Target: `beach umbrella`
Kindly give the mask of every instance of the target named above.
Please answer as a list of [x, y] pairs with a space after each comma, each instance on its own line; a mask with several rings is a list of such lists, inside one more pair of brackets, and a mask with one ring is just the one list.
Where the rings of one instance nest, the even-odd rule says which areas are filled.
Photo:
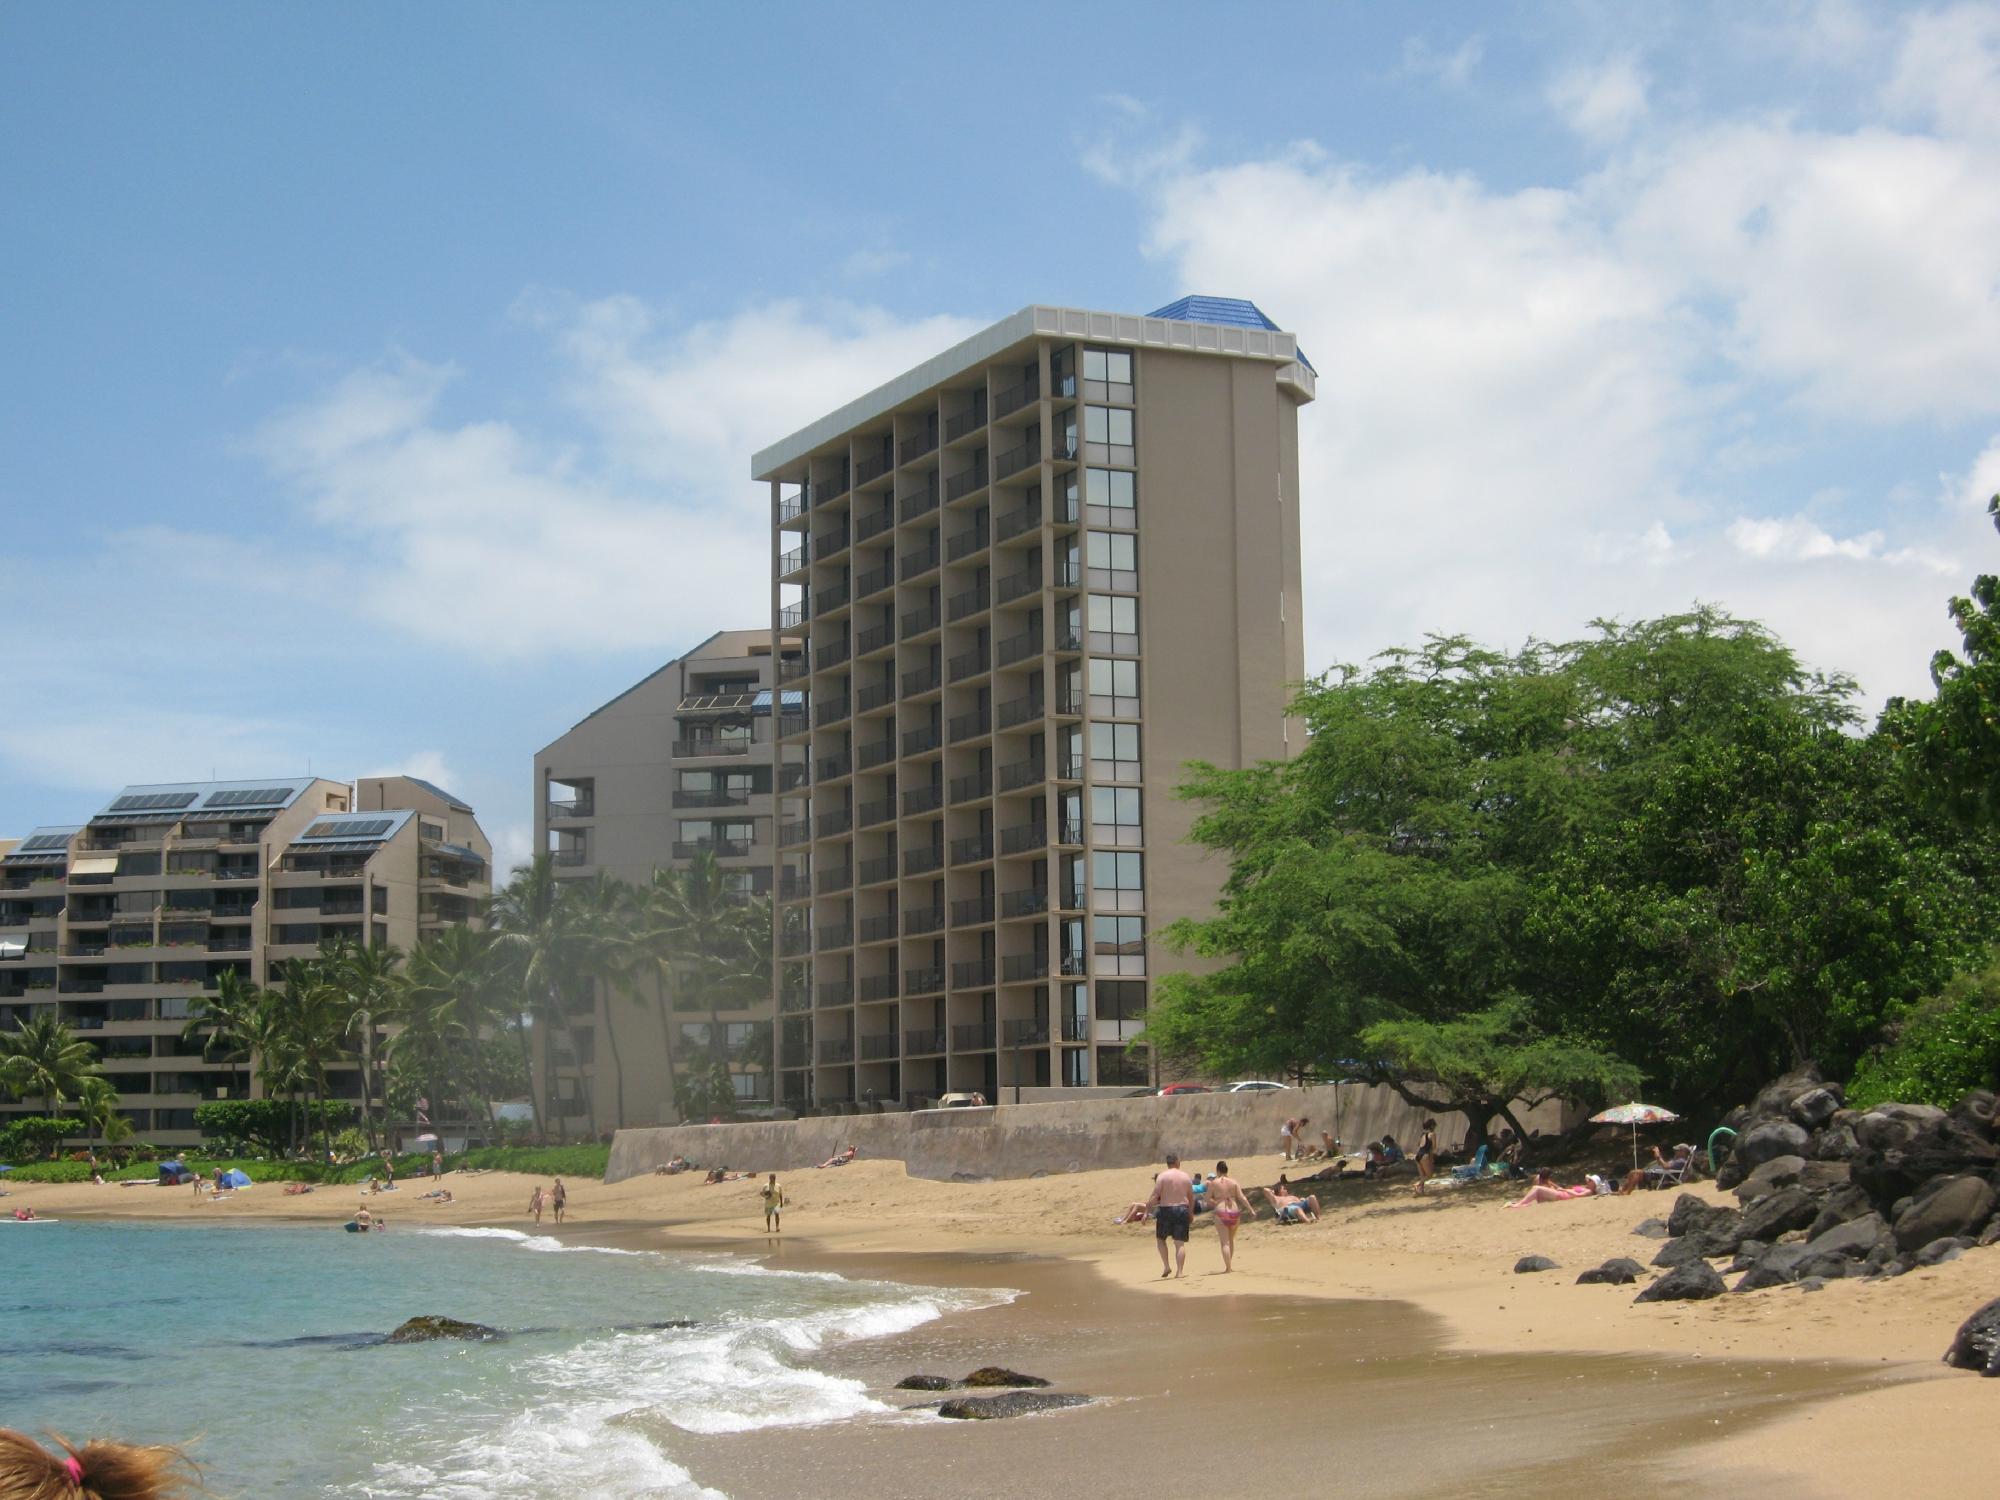
[[1591, 1123], [1629, 1125], [1632, 1130], [1634, 1169], [1638, 1167], [1637, 1132], [1639, 1126], [1673, 1122], [1679, 1120], [1679, 1116], [1663, 1107], [1634, 1102], [1610, 1108], [1590, 1117]]
[[232, 1188], [244, 1188], [252, 1185], [252, 1179], [245, 1173], [239, 1169], [232, 1169], [225, 1172], [221, 1178], [221, 1185]]

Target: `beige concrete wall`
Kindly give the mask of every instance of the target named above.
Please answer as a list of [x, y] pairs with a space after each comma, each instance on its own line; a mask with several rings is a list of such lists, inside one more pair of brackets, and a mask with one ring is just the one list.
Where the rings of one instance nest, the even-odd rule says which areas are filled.
[[[1413, 1145], [1423, 1116], [1386, 1089], [1328, 1085], [1306, 1089], [1237, 1094], [1208, 1094], [817, 1118], [782, 1122], [677, 1127], [618, 1131], [611, 1148], [607, 1183], [646, 1173], [680, 1154], [705, 1166], [760, 1171], [808, 1168], [854, 1143], [864, 1157], [902, 1160], [910, 1176], [939, 1180], [1002, 1180], [1107, 1168], [1156, 1166], [1172, 1150], [1194, 1167], [1235, 1156], [1277, 1152], [1282, 1122], [1301, 1113], [1314, 1121], [1313, 1132], [1337, 1121], [1342, 1139], [1355, 1146], [1388, 1132]], [[1546, 1106], [1523, 1122], [1550, 1132], [1560, 1123], [1560, 1106]], [[1462, 1116], [1442, 1120], [1440, 1138], [1449, 1147], [1465, 1133]]]

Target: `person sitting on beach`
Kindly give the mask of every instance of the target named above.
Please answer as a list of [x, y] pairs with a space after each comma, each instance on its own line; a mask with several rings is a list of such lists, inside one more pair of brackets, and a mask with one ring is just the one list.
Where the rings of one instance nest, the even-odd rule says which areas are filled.
[[1518, 1179], [1528, 1175], [1522, 1163], [1524, 1153], [1524, 1144], [1511, 1127], [1503, 1127], [1499, 1139], [1498, 1159], [1508, 1176]]
[[1691, 1159], [1697, 1149], [1692, 1143], [1679, 1143], [1674, 1148], [1674, 1155], [1670, 1158], [1664, 1155], [1656, 1144], [1650, 1149], [1654, 1161], [1628, 1176], [1626, 1192], [1640, 1186], [1663, 1187], [1670, 1181], [1679, 1182], [1685, 1177]]
[[75, 1448], [64, 1442], [62, 1457], [50, 1452], [37, 1441], [17, 1431], [0, 1428], [0, 1500], [48, 1500], [52, 1497], [79, 1496], [91, 1500], [162, 1500], [201, 1492], [193, 1465], [180, 1450], [166, 1446], [137, 1446], [96, 1439]]
[[1151, 1209], [1145, 1201], [1134, 1201], [1113, 1221], [1114, 1227], [1145, 1222], [1152, 1217]]
[[838, 1153], [818, 1165], [816, 1169], [843, 1166], [852, 1161], [857, 1156], [857, 1147], [850, 1142], [844, 1153]]
[[12, 1215], [16, 1221], [25, 1222], [34, 1221], [37, 1217], [36, 1212], [31, 1205], [14, 1209]]
[[690, 1165], [684, 1155], [677, 1155], [668, 1162], [656, 1167], [654, 1175], [677, 1175], [688, 1170]]
[[1536, 1174], [1535, 1183], [1518, 1199], [1502, 1206], [1509, 1208], [1520, 1208], [1536, 1203], [1562, 1201], [1584, 1197], [1595, 1196], [1597, 1191], [1589, 1182], [1566, 1188], [1557, 1184], [1549, 1171], [1545, 1169]]
[[1207, 1198], [1207, 1187], [1200, 1172], [1191, 1173], [1192, 1211], [1197, 1216], [1208, 1211], [1211, 1206]]
[[286, 1184], [283, 1189], [284, 1195], [301, 1195], [311, 1193], [313, 1189], [312, 1185], [295, 1182]]
[[1319, 1215], [1319, 1202], [1316, 1196], [1298, 1197], [1283, 1177], [1275, 1187], [1257, 1189], [1264, 1193], [1274, 1209], [1277, 1223], [1317, 1222]]

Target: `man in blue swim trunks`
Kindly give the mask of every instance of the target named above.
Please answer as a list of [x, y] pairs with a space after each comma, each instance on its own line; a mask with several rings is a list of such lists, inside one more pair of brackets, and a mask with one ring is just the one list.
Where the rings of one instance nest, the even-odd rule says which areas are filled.
[[[1162, 1278], [1182, 1276], [1194, 1201], [1192, 1179], [1181, 1169], [1179, 1156], [1170, 1153], [1166, 1158], [1166, 1169], [1157, 1176], [1147, 1207], [1154, 1212], [1157, 1245], [1162, 1265]], [[1171, 1265], [1169, 1261], [1168, 1240], [1174, 1240], [1174, 1253]]]

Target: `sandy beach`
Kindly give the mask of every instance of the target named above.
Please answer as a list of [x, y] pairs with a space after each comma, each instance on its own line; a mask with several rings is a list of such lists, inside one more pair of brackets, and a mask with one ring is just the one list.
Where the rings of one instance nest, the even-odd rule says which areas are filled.
[[[1507, 1208], [1500, 1184], [1437, 1191], [1419, 1200], [1403, 1185], [1334, 1185], [1318, 1225], [1243, 1227], [1234, 1274], [1224, 1277], [1210, 1227], [1196, 1229], [1185, 1280], [1161, 1281], [1150, 1226], [1113, 1227], [1114, 1215], [1149, 1189], [1149, 1172], [1122, 1169], [989, 1184], [908, 1179], [899, 1163], [862, 1161], [843, 1168], [780, 1174], [789, 1200], [783, 1237], [766, 1237], [753, 1181], [708, 1186], [692, 1175], [569, 1183], [567, 1238], [748, 1253], [794, 1269], [821, 1267], [904, 1280], [1021, 1287], [1031, 1293], [1006, 1310], [842, 1356], [870, 1379], [985, 1354], [1026, 1368], [1038, 1350], [1067, 1383], [1121, 1400], [1091, 1413], [1107, 1440], [1068, 1448], [1052, 1479], [1101, 1468], [1098, 1493], [1147, 1493], [1133, 1456], [1180, 1434], [1230, 1433], [1229, 1444], [1300, 1442], [1305, 1411], [1337, 1410], [1344, 1424], [1379, 1409], [1398, 1356], [1423, 1349], [1479, 1357], [1429, 1365], [1426, 1380], [1467, 1378], [1447, 1409], [1463, 1412], [1476, 1443], [1355, 1445], [1363, 1493], [1418, 1493], [1504, 1467], [1515, 1479], [1477, 1494], [1597, 1495], [1619, 1465], [1676, 1475], [1697, 1494], [1819, 1497], [1964, 1494], [1966, 1476], [1989, 1468], [2000, 1387], [1937, 1362], [1959, 1321], [2000, 1291], [2000, 1253], [1983, 1251], [1885, 1283], [1837, 1281], [1814, 1293], [1788, 1287], [1701, 1303], [1633, 1306], [1633, 1287], [1574, 1286], [1574, 1275], [1616, 1254], [1648, 1262], [1658, 1242], [1634, 1236], [1634, 1224], [1671, 1206], [1670, 1193]], [[181, 1188], [15, 1185], [6, 1204], [53, 1216], [179, 1221], [344, 1223], [362, 1198], [350, 1187], [290, 1197], [268, 1184], [213, 1203]], [[364, 1200], [395, 1229], [426, 1225], [535, 1227], [524, 1211], [536, 1178], [450, 1173], [451, 1205], [423, 1201], [424, 1181]], [[975, 1454], [1033, 1465], [1056, 1460], [1015, 1436], [1021, 1424], [994, 1424], [930, 1455], [931, 1439], [895, 1445], [912, 1474]], [[797, 1466], [754, 1462], [755, 1449], [715, 1441], [708, 1462], [732, 1497], [794, 1494]], [[891, 1459], [877, 1436], [815, 1439], [815, 1458], [877, 1477]], [[1244, 1183], [1273, 1181], [1285, 1164], [1273, 1155], [1232, 1163]], [[1514, 1260], [1532, 1252], [1558, 1261], [1556, 1272], [1513, 1275]], [[1035, 1420], [1069, 1431], [1078, 1413]]]

